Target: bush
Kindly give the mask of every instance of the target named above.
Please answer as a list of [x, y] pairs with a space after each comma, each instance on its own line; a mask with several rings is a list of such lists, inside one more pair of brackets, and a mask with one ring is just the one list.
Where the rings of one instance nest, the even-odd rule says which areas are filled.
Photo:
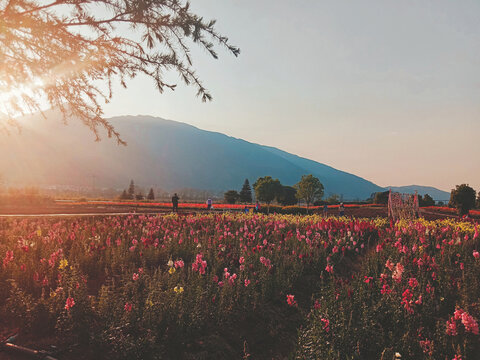
[[460, 184], [462, 185], [457, 185], [455, 189], [452, 189], [451, 194], [449, 205], [451, 207], [455, 207], [457, 210], [459, 215], [467, 215], [471, 209], [475, 207], [475, 200], [476, 194], [475, 190], [466, 184]]

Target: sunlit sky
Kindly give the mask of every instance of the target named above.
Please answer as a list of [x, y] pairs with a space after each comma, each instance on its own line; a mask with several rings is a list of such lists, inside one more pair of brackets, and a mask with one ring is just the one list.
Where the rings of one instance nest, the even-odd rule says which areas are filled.
[[128, 83], [128, 89], [116, 88], [113, 101], [105, 108], [107, 116], [146, 114], [187, 123], [206, 130], [216, 131], [257, 143], [274, 146], [361, 176], [382, 186], [419, 184], [430, 185], [449, 191], [455, 184], [467, 183], [480, 191], [480, 0], [408, 0], [332, 1], [314, 0], [193, 0], [192, 8], [206, 18], [217, 19], [217, 29], [243, 50], [239, 59], [221, 50], [219, 60], [212, 59], [204, 51], [194, 48], [193, 52], [196, 70], [215, 99], [207, 105], [195, 97], [195, 89], [181, 86], [174, 92], [158, 93], [149, 79], [140, 77]]

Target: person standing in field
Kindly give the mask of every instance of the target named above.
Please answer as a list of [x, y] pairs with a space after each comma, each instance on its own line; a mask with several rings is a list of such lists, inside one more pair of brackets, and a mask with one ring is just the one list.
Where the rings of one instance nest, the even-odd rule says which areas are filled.
[[211, 210], [212, 206], [212, 200], [210, 197], [207, 201], [207, 210]]
[[345, 212], [344, 204], [342, 203], [340, 203], [339, 210], [339, 216], [344, 216]]
[[256, 201], [255, 206], [255, 213], [258, 213], [260, 209], [260, 205], [258, 201]]
[[327, 204], [324, 204], [323, 209], [323, 215], [325, 218], [328, 214], [328, 208]]
[[179, 198], [176, 192], [172, 198], [173, 213], [174, 212], [178, 212], [178, 204]]

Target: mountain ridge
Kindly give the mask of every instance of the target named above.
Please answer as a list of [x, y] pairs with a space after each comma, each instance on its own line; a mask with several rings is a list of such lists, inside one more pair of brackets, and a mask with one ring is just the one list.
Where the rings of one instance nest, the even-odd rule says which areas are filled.
[[[187, 123], [145, 115], [131, 115], [117, 116], [108, 119], [128, 145], [119, 147], [112, 139], [89, 143], [94, 135], [78, 121], [70, 121], [68, 126], [63, 126], [57, 113], [49, 112], [45, 121], [35, 115], [26, 123], [21, 134], [1, 135], [0, 150], [5, 155], [0, 158], [0, 171], [10, 184], [26, 184], [88, 186], [94, 181], [99, 187], [124, 188], [132, 178], [136, 183], [147, 187], [154, 186], [169, 190], [181, 188], [191, 188], [221, 191], [240, 188], [246, 177], [253, 183], [258, 177], [269, 175], [280, 180], [284, 185], [292, 185], [298, 182], [302, 175], [311, 173], [319, 178], [325, 187], [325, 195], [339, 194], [346, 200], [367, 199], [372, 193], [385, 190], [372, 182], [358, 176], [306, 158], [295, 155], [274, 147], [254, 143], [218, 132], [203, 130]], [[106, 132], [101, 130], [100, 135], [105, 138]]]

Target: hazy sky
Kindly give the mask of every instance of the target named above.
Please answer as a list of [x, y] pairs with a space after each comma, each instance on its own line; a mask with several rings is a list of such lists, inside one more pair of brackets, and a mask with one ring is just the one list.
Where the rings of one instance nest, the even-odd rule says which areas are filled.
[[230, 38], [231, 42], [241, 48], [242, 53], [238, 59], [224, 51], [220, 51], [220, 60], [214, 60], [201, 50], [194, 49], [195, 68], [214, 97], [213, 102], [205, 104], [195, 97], [195, 89], [181, 86], [174, 92], [158, 93], [150, 80], [141, 77], [130, 82], [127, 90], [118, 87], [111, 104], [106, 107], [106, 115], [147, 114], [188, 123], [203, 129], [220, 132], [249, 141], [274, 146], [361, 176], [382, 186], [418, 184], [435, 186], [448, 191], [456, 184], [466, 182], [480, 191], [480, 0], [377, 0], [373, 1], [321, 0], [192, 0], [192, 7], [203, 17], [217, 19], [217, 29]]

